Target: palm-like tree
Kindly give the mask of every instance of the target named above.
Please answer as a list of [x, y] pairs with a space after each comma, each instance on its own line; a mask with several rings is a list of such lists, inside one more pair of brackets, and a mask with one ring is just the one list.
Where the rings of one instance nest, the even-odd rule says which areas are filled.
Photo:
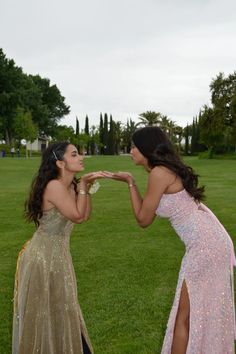
[[183, 138], [184, 130], [181, 126], [177, 126], [177, 124], [174, 129], [174, 132], [177, 144], [178, 144], [178, 150], [181, 151], [181, 143]]
[[135, 125], [137, 126], [141, 125], [148, 126], [159, 126], [161, 121], [161, 113], [153, 111], [147, 111], [145, 112], [140, 114], [139, 117], [139, 119], [142, 120]]
[[162, 115], [161, 118], [160, 127], [164, 132], [168, 134], [169, 132], [170, 124], [171, 120], [165, 115]]
[[[181, 129], [176, 129], [177, 127], [176, 123], [167, 117], [168, 116], [162, 115], [160, 126], [160, 127], [168, 136], [173, 143], [174, 143], [178, 140], [176, 136], [177, 135], [179, 134], [180, 130]], [[179, 126], [178, 128], [180, 128]]]

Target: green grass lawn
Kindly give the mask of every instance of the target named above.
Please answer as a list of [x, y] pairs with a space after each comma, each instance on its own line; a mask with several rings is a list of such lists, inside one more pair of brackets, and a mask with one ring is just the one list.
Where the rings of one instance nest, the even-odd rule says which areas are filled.
[[[102, 179], [100, 190], [93, 197], [93, 213], [90, 221], [74, 227], [71, 240], [71, 250], [78, 283], [79, 299], [96, 354], [159, 354], [169, 313], [173, 300], [181, 259], [184, 253], [184, 247], [167, 220], [157, 218], [149, 228], [142, 229], [137, 226], [131, 211], [127, 184]], [[23, 205], [29, 190], [31, 180], [39, 164], [39, 158], [26, 159], [6, 158], [0, 160], [0, 316], [0, 354], [11, 354], [11, 333], [13, 286], [17, 255], [25, 241], [31, 237], [34, 231], [34, 225], [26, 223], [23, 218]], [[200, 182], [206, 186], [206, 203], [219, 218], [236, 242], [236, 160], [201, 160], [189, 157], [185, 161], [200, 174]], [[106, 157], [93, 157], [85, 159], [86, 171], [105, 170], [117, 171], [126, 170], [133, 173], [141, 192], [144, 191], [147, 175], [142, 168], [134, 166], [128, 156]]]

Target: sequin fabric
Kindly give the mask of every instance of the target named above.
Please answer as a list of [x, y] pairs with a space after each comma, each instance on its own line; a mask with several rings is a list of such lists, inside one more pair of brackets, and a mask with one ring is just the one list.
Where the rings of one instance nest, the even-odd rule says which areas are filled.
[[189, 339], [186, 354], [234, 354], [235, 322], [233, 279], [233, 267], [235, 264], [235, 258], [233, 246], [231, 239], [222, 225], [211, 211], [202, 203], [196, 203], [186, 190], [172, 194], [164, 194], [161, 199], [158, 207], [156, 213], [161, 217], [169, 218], [172, 225], [178, 235], [184, 243], [186, 248], [186, 252], [183, 258], [179, 275], [173, 306], [169, 318], [161, 354], [171, 354], [171, 350], [176, 317], [178, 309], [181, 290], [183, 282], [185, 280], [188, 291], [190, 303], [190, 320]]
[[73, 223], [65, 218], [55, 207], [42, 215], [40, 225], [30, 241], [23, 248], [18, 257], [15, 281], [12, 354], [83, 354], [82, 339], [81, 334], [84, 337], [92, 353], [93, 352], [77, 297], [77, 284], [71, 257], [69, 241], [71, 232], [73, 227]]

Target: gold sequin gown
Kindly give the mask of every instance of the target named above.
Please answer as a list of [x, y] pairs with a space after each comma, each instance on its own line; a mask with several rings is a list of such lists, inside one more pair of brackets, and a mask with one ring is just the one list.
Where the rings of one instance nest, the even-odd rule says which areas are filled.
[[70, 252], [70, 235], [73, 227], [73, 223], [64, 217], [55, 207], [43, 213], [39, 226], [33, 236], [22, 249], [18, 257], [15, 281], [14, 306], [12, 354], [75, 354], [94, 353], [90, 342], [81, 310], [78, 302], [77, 293], [77, 286], [76, 279]]

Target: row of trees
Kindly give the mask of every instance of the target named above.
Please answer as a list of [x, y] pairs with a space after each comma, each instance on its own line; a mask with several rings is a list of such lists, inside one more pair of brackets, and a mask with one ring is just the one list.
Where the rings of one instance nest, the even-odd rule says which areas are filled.
[[181, 141], [183, 137], [183, 128], [177, 125], [170, 119], [158, 112], [148, 111], [139, 115], [139, 122], [135, 123], [130, 117], [125, 124], [120, 121], [114, 121], [112, 115], [104, 114], [100, 113], [100, 122], [98, 126], [92, 125], [90, 128], [89, 121], [89, 117], [86, 116], [85, 121], [85, 125], [83, 129], [80, 129], [80, 123], [77, 117], [76, 120], [76, 130], [74, 131], [72, 127], [63, 126], [59, 126], [57, 131], [56, 138], [58, 140], [68, 140], [83, 150], [86, 150], [87, 154], [98, 154], [111, 155], [118, 154], [121, 152], [129, 152], [131, 147], [132, 135], [136, 129], [142, 126], [158, 125], [166, 132], [172, 141], [180, 147]]
[[88, 154], [100, 153], [101, 154], [118, 154], [121, 150], [127, 152], [130, 150], [132, 134], [139, 126], [156, 125], [166, 132], [169, 137], [179, 150], [186, 154], [196, 154], [203, 151], [208, 150], [210, 156], [215, 152], [223, 152], [236, 151], [236, 72], [226, 77], [221, 73], [210, 83], [211, 101], [211, 106], [204, 105], [197, 116], [193, 118], [192, 124], [188, 125], [184, 128], [178, 125], [172, 120], [159, 112], [149, 111], [140, 114], [138, 123], [135, 123], [132, 119], [128, 119], [126, 125], [119, 121], [115, 122], [110, 114], [109, 120], [107, 114], [104, 115], [100, 114], [100, 123], [98, 127], [92, 126], [89, 130], [89, 119], [86, 115], [85, 128], [79, 131], [79, 122], [77, 118], [76, 130], [75, 134], [70, 126], [71, 135], [69, 139], [81, 147], [86, 149]]
[[191, 141], [186, 149], [192, 153], [196, 153], [205, 149], [209, 150], [209, 157], [215, 152], [225, 153], [224, 152], [236, 151], [236, 72], [225, 77], [223, 73], [219, 73], [212, 81], [210, 85], [211, 99], [211, 105], [204, 105], [201, 109], [197, 117], [194, 118], [192, 125], [185, 127], [184, 132], [187, 141]]
[[5, 140], [7, 144], [23, 140], [32, 141], [39, 135], [50, 136], [52, 140], [69, 140], [80, 148], [86, 150], [88, 154], [118, 154], [122, 151], [126, 152], [130, 150], [132, 134], [138, 127], [148, 125], [156, 125], [166, 132], [173, 143], [180, 149], [184, 150], [186, 154], [193, 154], [208, 149], [210, 153], [214, 151], [225, 151], [236, 150], [236, 72], [226, 77], [221, 73], [210, 83], [211, 99], [211, 106], [204, 105], [200, 110], [199, 114], [193, 120], [192, 124], [182, 128], [161, 112], [149, 111], [140, 114], [138, 124], [128, 118], [126, 125], [119, 121], [114, 121], [112, 115], [100, 113], [100, 121], [98, 126], [90, 126], [88, 116], [86, 116], [84, 129], [80, 129], [80, 122], [76, 117], [76, 129], [70, 126], [59, 125], [61, 118], [69, 113], [69, 106], [65, 105], [65, 100], [56, 85], [51, 85], [50, 80], [46, 78], [42, 78], [38, 75], [26, 75], [21, 68], [16, 66], [15, 62], [11, 59], [7, 59], [1, 48], [0, 50], [0, 140]]

